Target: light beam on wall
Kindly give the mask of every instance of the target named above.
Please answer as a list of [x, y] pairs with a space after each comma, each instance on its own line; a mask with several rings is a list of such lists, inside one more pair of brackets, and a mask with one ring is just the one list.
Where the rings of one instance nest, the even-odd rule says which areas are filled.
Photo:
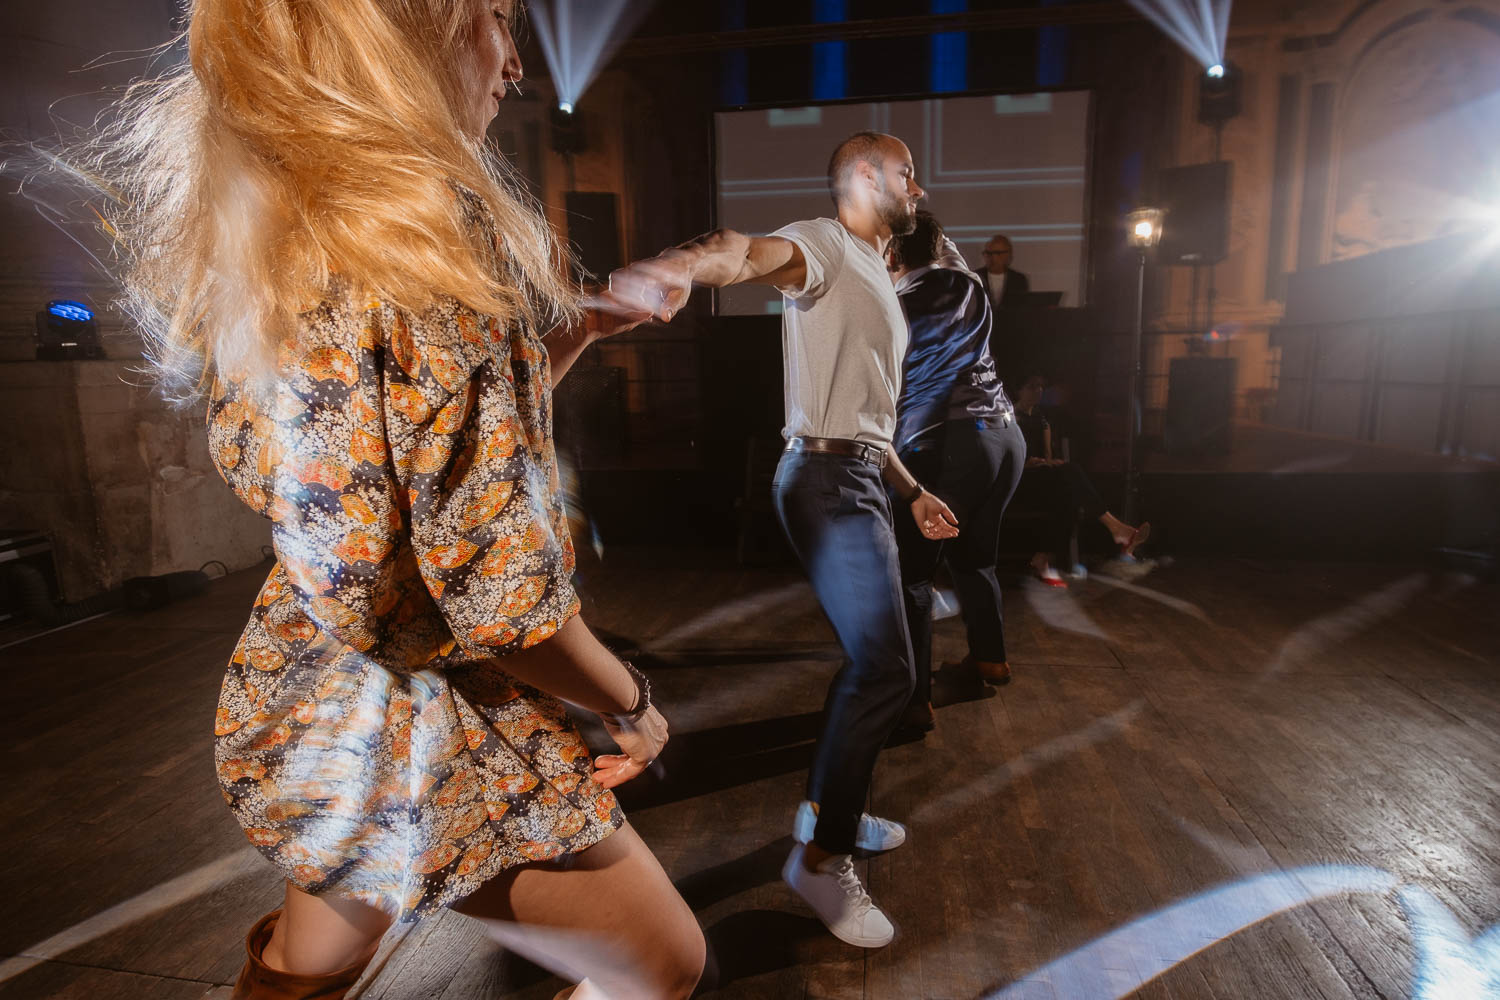
[[533, 23], [554, 83], [560, 107], [571, 112], [593, 80], [621, 43], [625, 41], [653, 5], [649, 0], [532, 0], [529, 17]]
[[1213, 75], [1213, 68], [1218, 66], [1221, 77], [1231, 8], [1231, 0], [1129, 0], [1130, 5], [1154, 24]]

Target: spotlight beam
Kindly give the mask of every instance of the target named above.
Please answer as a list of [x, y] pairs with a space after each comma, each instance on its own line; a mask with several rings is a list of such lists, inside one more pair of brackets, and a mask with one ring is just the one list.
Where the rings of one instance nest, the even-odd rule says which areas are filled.
[[598, 73], [653, 6], [649, 0], [533, 0], [530, 19], [534, 25], [561, 105], [575, 106]]
[[1222, 63], [1227, 37], [1231, 0], [1129, 0], [1129, 4], [1206, 68]]

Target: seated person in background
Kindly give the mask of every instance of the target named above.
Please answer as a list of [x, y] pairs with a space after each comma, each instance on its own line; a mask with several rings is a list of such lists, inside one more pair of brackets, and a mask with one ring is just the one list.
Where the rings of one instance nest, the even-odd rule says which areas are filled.
[[925, 483], [951, 508], [963, 528], [956, 538], [925, 537], [915, 522], [897, 518], [896, 531], [905, 606], [911, 638], [917, 684], [904, 724], [925, 730], [932, 729], [931, 676], [933, 578], [942, 559], [949, 563], [967, 631], [969, 651], [966, 663], [992, 684], [1010, 680], [1001, 612], [1001, 592], [995, 569], [1000, 520], [1021, 475], [1025, 444], [1013, 418], [1013, 408], [998, 379], [988, 345], [992, 313], [979, 279], [966, 266], [932, 214], [918, 211], [914, 231], [894, 238], [887, 254], [910, 335], [904, 360], [894, 443], [900, 457], [918, 482]]
[[1081, 516], [1099, 521], [1110, 534], [1124, 556], [1132, 556], [1136, 548], [1147, 540], [1151, 531], [1149, 522], [1134, 528], [1106, 510], [1102, 499], [1082, 469], [1066, 459], [1054, 457], [1050, 426], [1040, 406], [1046, 380], [1039, 374], [1025, 379], [1016, 396], [1016, 418], [1026, 443], [1025, 469], [1017, 492], [1018, 504], [1047, 511], [1050, 515], [1040, 550], [1033, 555], [1030, 564], [1042, 581], [1052, 586], [1065, 587], [1066, 583], [1051, 563], [1054, 554], [1066, 554], [1075, 519]]

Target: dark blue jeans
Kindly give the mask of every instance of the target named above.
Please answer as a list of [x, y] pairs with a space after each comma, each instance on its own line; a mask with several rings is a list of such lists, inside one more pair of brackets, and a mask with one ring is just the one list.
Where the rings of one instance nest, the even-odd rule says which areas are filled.
[[825, 703], [823, 724], [809, 776], [807, 797], [820, 805], [814, 843], [835, 855], [852, 853], [859, 816], [864, 809], [876, 757], [896, 725], [913, 691], [914, 677], [889, 500], [878, 468], [856, 458], [816, 453], [784, 453], [773, 484], [773, 498], [780, 521], [845, 652], [846, 660], [831, 682]]
[[924, 704], [930, 700], [933, 579], [942, 560], [948, 561], [965, 623], [970, 656], [985, 662], [1006, 662], [1007, 656], [1002, 616], [1001, 591], [995, 568], [1001, 519], [1022, 475], [1026, 455], [1024, 437], [1014, 420], [951, 420], [899, 456], [914, 477], [951, 507], [960, 525], [958, 538], [936, 542], [922, 536], [905, 505], [895, 512], [902, 578], [913, 649], [916, 684], [914, 702]]

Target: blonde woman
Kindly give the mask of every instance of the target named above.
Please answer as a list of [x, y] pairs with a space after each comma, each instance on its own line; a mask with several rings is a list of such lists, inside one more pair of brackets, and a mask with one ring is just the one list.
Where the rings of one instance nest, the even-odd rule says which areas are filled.
[[[388, 925], [450, 908], [490, 921], [499, 936], [573, 978], [592, 977], [583, 995], [687, 997], [701, 975], [705, 945], [693, 915], [620, 811], [610, 789], [642, 772], [668, 736], [643, 679], [601, 647], [579, 617], [551, 432], [551, 388], [590, 340], [631, 324], [582, 309], [553, 234], [482, 144], [487, 126], [522, 71], [513, 35], [515, 0], [194, 0], [189, 9], [187, 66], [135, 88], [95, 147], [90, 171], [115, 198], [108, 227], [124, 254], [124, 282], [164, 378], [208, 391], [210, 446], [223, 476], [245, 502], [272, 519], [277, 563], [257, 599], [224, 681], [216, 719], [216, 770], [227, 802], [249, 838], [286, 876], [285, 905], [253, 927], [234, 998], [341, 998], [361, 974]], [[624, 753], [592, 761], [560, 698], [599, 713]]]

